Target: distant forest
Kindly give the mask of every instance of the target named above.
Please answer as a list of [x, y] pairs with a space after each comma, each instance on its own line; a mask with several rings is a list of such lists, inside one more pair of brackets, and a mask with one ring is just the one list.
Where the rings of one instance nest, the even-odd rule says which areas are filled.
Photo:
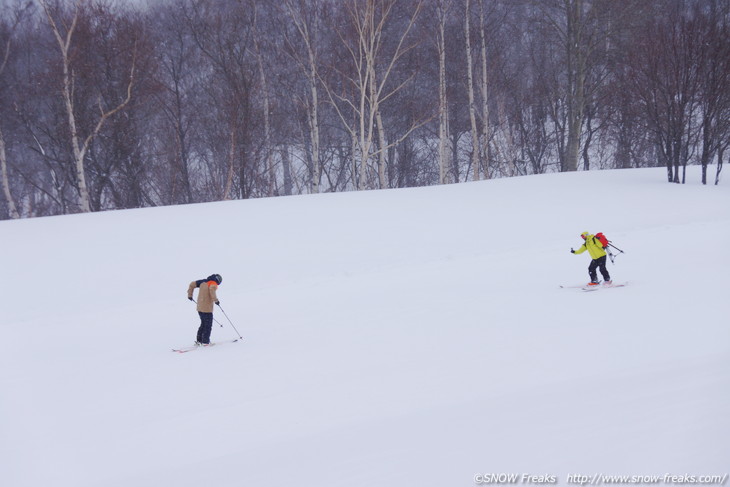
[[730, 137], [730, 2], [723, 0], [153, 0], [145, 2], [101, 0], [0, 0], [0, 156], [2, 184], [0, 219], [299, 194], [424, 186], [552, 172], [614, 168], [665, 167], [669, 183], [684, 183], [687, 164], [702, 165], [702, 183], [717, 184]]

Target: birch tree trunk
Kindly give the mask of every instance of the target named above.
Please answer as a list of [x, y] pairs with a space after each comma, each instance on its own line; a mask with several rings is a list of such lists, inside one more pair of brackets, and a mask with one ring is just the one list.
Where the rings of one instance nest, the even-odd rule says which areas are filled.
[[585, 92], [586, 62], [581, 32], [584, 27], [582, 22], [583, 14], [583, 0], [565, 0], [568, 15], [567, 22], [567, 38], [566, 49], [568, 76], [568, 136], [563, 171], [576, 171], [578, 166], [580, 142], [585, 106]]
[[292, 194], [293, 186], [292, 176], [291, 171], [291, 161], [288, 147], [281, 147], [280, 151], [280, 155], [282, 163], [283, 177], [284, 195], [288, 196]]
[[182, 180], [184, 195], [187, 203], [193, 202], [193, 197], [189, 167], [189, 150], [187, 136], [187, 132], [184, 127], [183, 112], [180, 89], [176, 82], [174, 93], [175, 102], [173, 115], [177, 146], [177, 151], [179, 155], [179, 163], [180, 173]]
[[482, 74], [481, 81], [482, 115], [483, 125], [480, 140], [481, 160], [484, 161], [484, 175], [486, 179], [490, 178], [491, 171], [489, 157], [489, 144], [490, 136], [488, 94], [488, 85], [487, 54], [485, 28], [484, 0], [479, 0], [480, 18], [481, 63], [481, 68]]
[[273, 161], [273, 153], [271, 132], [270, 111], [270, 96], [266, 74], [264, 66], [263, 58], [260, 51], [258, 43], [256, 43], [256, 49], [261, 85], [262, 83], [263, 101], [264, 135], [264, 156], [268, 178], [268, 196], [274, 196], [276, 179], [274, 162]]
[[2, 183], [3, 191], [8, 207], [9, 218], [16, 219], [20, 218], [20, 216], [10, 190], [9, 179], [7, 169], [7, 163], [4, 136], [0, 127], [0, 169], [2, 177]]
[[722, 170], [723, 164], [725, 147], [723, 147], [718, 149], [717, 160], [716, 172], [715, 177], [715, 185], [719, 185], [720, 178], [720, 174]]
[[40, 0], [48, 18], [61, 51], [63, 75], [62, 95], [70, 131], [74, 162], [77, 188], [79, 195], [78, 205], [82, 212], [91, 212], [90, 199], [84, 169], [84, 158], [87, 147], [80, 144], [73, 104], [73, 75], [70, 69], [69, 51], [73, 35], [77, 24], [79, 13], [79, 7], [77, 3], [71, 26], [67, 30], [66, 37], [63, 38], [44, 0]]
[[311, 192], [315, 194], [320, 193], [321, 166], [320, 159], [320, 144], [319, 121], [318, 109], [319, 101], [318, 91], [316, 81], [316, 66], [313, 58], [310, 58], [311, 75], [310, 86], [312, 99], [309, 111], [309, 123], [312, 152], [312, 175]]
[[389, 185], [386, 177], [387, 157], [385, 131], [380, 110], [376, 111], [376, 122], [379, 140], [378, 161], [378, 172], [380, 188], [385, 189], [389, 187]]
[[360, 180], [359, 182], [360, 173], [358, 165], [358, 161], [360, 160], [360, 156], [358, 155], [359, 147], [358, 135], [355, 131], [351, 131], [351, 137], [350, 135], [351, 145], [352, 175], [351, 176], [353, 188], [359, 189], [361, 186]]
[[[368, 64], [370, 59], [375, 59], [374, 53], [367, 51], [374, 49], [375, 37], [375, 1], [367, 0], [366, 9], [361, 18], [358, 12], [354, 14], [358, 31], [359, 37], [357, 62], [359, 66], [358, 72], [360, 76], [359, 93], [359, 128], [358, 132], [359, 136], [360, 173], [359, 178], [360, 190], [365, 189], [366, 173], [373, 138], [374, 122], [374, 112], [371, 106], [376, 102], [373, 98], [375, 91], [370, 75], [375, 71]], [[368, 110], [368, 90], [370, 90], [370, 110]]]
[[473, 62], [472, 57], [470, 33], [470, 0], [466, 0], [466, 6], [464, 22], [466, 45], [467, 73], [467, 87], [469, 103], [469, 111], [471, 126], [471, 135], [472, 149], [471, 162], [473, 173], [473, 181], [480, 181], [480, 164], [479, 133], [476, 121], [476, 113], [474, 89], [473, 74], [472, 66]]
[[447, 182], [446, 178], [448, 161], [447, 156], [447, 148], [449, 140], [448, 127], [448, 109], [446, 85], [446, 55], [445, 28], [447, 12], [451, 5], [451, 1], [440, 0], [437, 5], [438, 13], [438, 24], [437, 47], [439, 58], [439, 147], [438, 151], [439, 163], [439, 184], [444, 184]]
[[[237, 117], [237, 112], [232, 117], [229, 128], [229, 136], [228, 165], [226, 177], [222, 195], [221, 196], [223, 200], [230, 200], [235, 172], [235, 159], [237, 150], [238, 142], [237, 134], [238, 130], [238, 124], [236, 123]], [[240, 182], [243, 186], [243, 181]]]
[[[9, 178], [7, 168], [7, 161], [4, 137], [1, 126], [0, 129], [0, 174], [2, 181], [3, 192], [8, 208], [9, 217], [13, 219], [18, 219], [20, 216], [10, 190]], [[4, 50], [2, 62], [0, 65], [0, 76], [4, 71], [9, 57], [11, 44], [11, 40], [9, 37]]]
[[276, 178], [272, 143], [270, 113], [270, 95], [268, 82], [259, 40], [260, 35], [258, 29], [256, 7], [254, 4], [254, 45], [257, 62], [259, 70], [259, 75], [263, 97], [264, 138], [264, 159], [268, 176], [267, 187], [268, 196], [275, 196]]
[[[387, 161], [386, 156], [387, 152], [386, 147], [385, 131], [382, 119], [381, 111], [378, 105], [373, 111], [375, 118], [376, 127], [378, 134], [378, 149], [377, 154], [378, 176], [379, 185], [380, 189], [384, 189], [388, 187], [385, 172]], [[376, 86], [377, 82], [375, 73], [374, 62], [368, 63], [371, 71], [370, 78], [370, 94], [371, 100], [377, 100]]]

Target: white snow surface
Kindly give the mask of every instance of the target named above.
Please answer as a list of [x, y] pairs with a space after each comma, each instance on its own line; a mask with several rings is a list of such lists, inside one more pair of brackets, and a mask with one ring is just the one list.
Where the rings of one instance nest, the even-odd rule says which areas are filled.
[[[531, 176], [448, 186], [237, 201], [0, 222], [0, 331], [0, 485], [7, 487], [156, 487], [165, 486], [468, 487], [487, 474], [547, 475], [563, 486], [575, 475], [722, 475], [730, 472], [730, 302], [728, 295], [730, 228], [730, 187], [699, 185], [699, 168], [691, 167], [687, 185], [668, 185], [663, 168]], [[215, 273], [224, 276], [218, 294], [223, 308], [244, 340], [178, 355], [170, 348], [192, 345], [199, 322], [195, 306], [185, 298], [188, 283]], [[604, 232], [624, 253], [608, 266], [615, 282], [629, 281], [626, 287], [587, 292], [558, 286], [587, 283], [588, 254], [572, 255], [585, 231]], [[223, 314], [216, 308], [212, 341], [237, 337]]]

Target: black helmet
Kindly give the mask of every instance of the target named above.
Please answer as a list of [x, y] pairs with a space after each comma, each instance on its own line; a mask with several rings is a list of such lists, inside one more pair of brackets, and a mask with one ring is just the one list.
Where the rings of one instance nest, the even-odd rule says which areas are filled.
[[214, 274], [210, 276], [209, 275], [208, 280], [214, 280], [219, 284], [223, 283], [222, 282], [222, 276], [219, 274]]

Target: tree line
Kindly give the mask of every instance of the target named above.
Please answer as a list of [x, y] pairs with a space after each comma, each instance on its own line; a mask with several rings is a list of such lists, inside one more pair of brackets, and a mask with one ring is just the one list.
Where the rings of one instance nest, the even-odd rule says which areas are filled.
[[719, 182], [725, 152], [730, 141], [730, 3], [723, 0], [405, 0], [162, 0], [139, 3], [104, 0], [0, 0], [0, 219], [284, 195], [435, 185], [547, 172], [665, 166], [669, 183], [684, 183], [687, 164], [702, 165], [702, 183]]

